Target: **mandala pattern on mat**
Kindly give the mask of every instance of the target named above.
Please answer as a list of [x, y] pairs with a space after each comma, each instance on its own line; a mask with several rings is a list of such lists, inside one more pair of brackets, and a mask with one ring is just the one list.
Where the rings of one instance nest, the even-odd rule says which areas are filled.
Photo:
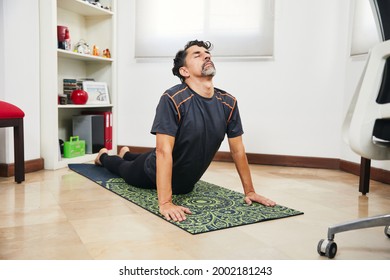
[[[203, 181], [199, 181], [191, 193], [184, 195], [173, 195], [173, 201], [175, 204], [185, 206], [191, 209], [192, 215], [188, 215], [186, 220], [181, 222], [170, 222], [190, 233], [195, 234], [242, 225], [250, 224], [263, 221], [299, 215], [304, 213], [290, 208], [278, 205], [274, 207], [266, 207], [260, 204], [255, 203], [249, 206], [243, 201], [243, 194]], [[157, 194], [155, 190], [142, 189], [131, 186], [126, 183], [120, 178], [112, 178], [101, 184], [101, 185], [120, 196], [157, 215], [162, 217], [158, 209], [158, 205]]]

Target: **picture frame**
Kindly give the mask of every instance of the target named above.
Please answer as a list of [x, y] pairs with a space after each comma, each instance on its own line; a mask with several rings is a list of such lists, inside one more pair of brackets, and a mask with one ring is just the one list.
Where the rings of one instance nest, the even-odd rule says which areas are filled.
[[87, 92], [88, 94], [88, 99], [86, 104], [89, 105], [109, 105], [110, 103], [110, 99], [108, 90], [107, 83], [103, 82], [87, 81], [83, 81], [83, 90]]

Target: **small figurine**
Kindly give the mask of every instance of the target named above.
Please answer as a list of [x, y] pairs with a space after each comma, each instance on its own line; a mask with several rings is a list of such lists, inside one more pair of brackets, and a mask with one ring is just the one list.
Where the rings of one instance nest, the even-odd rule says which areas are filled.
[[109, 49], [105, 49], [104, 51], [103, 49], [103, 57], [107, 58], [111, 58], [111, 55]]
[[100, 54], [99, 55], [99, 50], [97, 46], [95, 45], [93, 46], [93, 50], [92, 54], [95, 56], [99, 56]]

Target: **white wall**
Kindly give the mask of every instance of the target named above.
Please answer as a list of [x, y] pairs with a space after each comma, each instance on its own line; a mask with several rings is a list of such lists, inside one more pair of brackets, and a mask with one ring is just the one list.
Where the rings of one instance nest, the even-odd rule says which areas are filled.
[[[348, 51], [349, 1], [329, 0], [316, 1], [308, 0], [277, 0], [276, 4], [275, 21], [275, 56], [273, 60], [230, 62], [216, 60], [217, 74], [215, 81], [215, 86], [225, 89], [238, 98], [245, 131], [244, 138], [247, 152], [256, 153], [339, 158], [345, 74]], [[120, 113], [118, 143], [139, 146], [154, 146], [154, 138], [149, 132], [153, 119], [155, 107], [161, 94], [169, 87], [180, 81], [171, 74], [172, 61], [144, 62], [134, 62], [132, 43], [134, 35], [134, 22], [132, 22], [133, 1], [118, 0], [118, 54], [119, 60], [118, 67], [119, 109]], [[220, 150], [227, 150], [226, 142]]]
[[5, 57], [4, 50], [4, 15], [3, 0], [0, 0], [0, 97], [1, 97], [4, 91], [4, 55]]
[[[4, 9], [3, 0], [0, 0], [0, 100], [4, 100], [4, 79], [5, 67], [4, 63], [5, 59], [4, 42], [5, 41], [4, 34]], [[5, 138], [6, 130], [2, 129], [0, 129], [0, 162], [5, 162], [6, 154]]]
[[[40, 146], [39, 83], [39, 19], [38, 0], [31, 1], [17, 0], [1, 0], [0, 5], [0, 29], [1, 33], [0, 38], [0, 99], [14, 104], [22, 109], [25, 113], [24, 127], [25, 137], [25, 160], [40, 158]], [[0, 162], [10, 163], [14, 161], [13, 152], [13, 134], [12, 129], [8, 128], [0, 130]]]

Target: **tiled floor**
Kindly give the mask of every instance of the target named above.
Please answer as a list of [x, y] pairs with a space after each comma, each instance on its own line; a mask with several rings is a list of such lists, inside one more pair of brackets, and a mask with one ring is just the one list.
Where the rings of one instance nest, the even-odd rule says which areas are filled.
[[[283, 167], [251, 165], [252, 175], [258, 192], [274, 200], [279, 204], [303, 211], [304, 215], [196, 235], [192, 235], [108, 191], [91, 181], [65, 168], [57, 171], [43, 171], [27, 174], [25, 182], [19, 185], [15, 184], [12, 178], [0, 178], [0, 259], [18, 260], [23, 259], [68, 259], [72, 260], [91, 259], [137, 259], [141, 260], [158, 259], [176, 259], [189, 260], [193, 259], [288, 260], [327, 260], [317, 254], [317, 245], [320, 239], [326, 238], [328, 226], [361, 217], [390, 213], [390, 186], [372, 181], [370, 192], [367, 196], [363, 196], [357, 191], [358, 177], [341, 171]], [[341, 233], [336, 236], [338, 251], [335, 259], [390, 259], [390, 239], [385, 236], [383, 227]], [[202, 179], [209, 182], [239, 191], [241, 191], [240, 181], [232, 163], [213, 162], [211, 166]]]

